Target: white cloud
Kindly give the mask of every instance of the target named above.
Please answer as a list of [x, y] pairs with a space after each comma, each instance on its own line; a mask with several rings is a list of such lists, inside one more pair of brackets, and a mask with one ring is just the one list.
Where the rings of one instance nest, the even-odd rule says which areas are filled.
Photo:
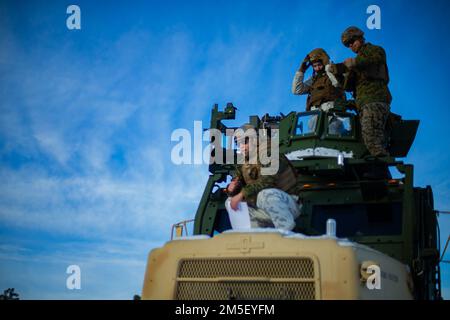
[[[30, 248], [31, 244], [15, 247], [11, 243], [14, 239], [1, 239], [0, 260], [17, 262], [24, 274], [16, 273], [13, 267], [0, 275], [0, 283], [10, 275], [22, 283], [33, 280], [30, 297], [50, 283], [59, 283], [61, 276], [52, 275], [59, 267], [69, 263], [75, 258], [94, 274], [102, 275], [101, 270], [115, 265], [110, 272], [122, 273], [132, 269], [136, 273], [135, 280], [141, 276], [147, 248], [157, 245], [168, 238], [171, 224], [194, 216], [208, 174], [206, 166], [176, 167], [169, 162], [171, 130], [180, 126], [191, 129], [193, 120], [208, 120], [211, 104], [233, 101], [241, 111], [237, 116], [283, 111], [279, 108], [291, 108], [291, 101], [304, 101], [290, 95], [290, 83], [301, 56], [288, 70], [282, 59], [293, 60], [292, 43], [281, 33], [274, 34], [269, 28], [263, 32], [231, 32], [229, 38], [218, 37], [209, 43], [195, 43], [188, 31], [179, 30], [157, 37], [149, 32], [132, 30], [123, 34], [114, 43], [98, 41], [98, 47], [87, 55], [74, 43], [67, 42], [51, 48], [45, 43], [30, 47], [24, 46], [8, 29], [0, 28], [0, 90], [2, 97], [0, 108], [0, 140], [3, 144], [0, 155], [21, 154], [26, 162], [18, 168], [6, 166], [0, 169], [0, 226], [17, 227], [59, 236], [68, 235], [96, 241], [100, 239], [106, 243], [87, 248], [71, 242], [66, 248], [52, 246], [48, 252], [37, 255]], [[308, 38], [318, 38], [298, 28], [297, 37], [310, 49], [320, 43], [307, 43]], [[100, 297], [110, 273], [102, 278], [92, 296]], [[441, 181], [435, 188], [448, 200], [448, 185]], [[34, 262], [39, 264], [43, 279], [31, 276]], [[45, 296], [51, 298], [71, 296], [56, 289]], [[345, 47], [330, 48], [333, 55], [347, 54]], [[306, 8], [301, 5], [302, 15], [318, 5], [312, 4]], [[115, 153], [120, 154], [115, 166], [111, 162]], [[424, 173], [439, 176], [434, 169]], [[125, 238], [131, 241], [119, 245]], [[263, 87], [259, 81], [266, 81]]]
[[[193, 124], [185, 119], [194, 120], [205, 116], [217, 92], [225, 87], [225, 95], [238, 96], [245, 92], [245, 85], [254, 86], [253, 77], [261, 74], [263, 67], [279, 39], [268, 32], [261, 34], [250, 34], [240, 37], [236, 34], [228, 44], [218, 40], [207, 46], [204, 54], [199, 51], [185, 32], [176, 32], [161, 39], [156, 39], [148, 33], [133, 31], [123, 35], [107, 50], [100, 50], [91, 61], [70, 59], [75, 54], [69, 43], [40, 63], [34, 65], [36, 52], [42, 53], [45, 48], [37, 48], [35, 52], [23, 52], [20, 46], [11, 43], [6, 49], [23, 59], [23, 66], [8, 60], [18, 70], [9, 77], [5, 76], [6, 83], [17, 83], [27, 74], [39, 74], [39, 77], [28, 77], [17, 89], [23, 97], [15, 108], [7, 107], [7, 117], [26, 118], [23, 122], [15, 121], [10, 133], [0, 130], [11, 146], [26, 140], [25, 153], [29, 150], [31, 159], [39, 158], [42, 153], [47, 157], [41, 163], [33, 162], [17, 170], [4, 168], [0, 172], [3, 181], [0, 191], [0, 220], [4, 224], [55, 232], [100, 237], [130, 232], [140, 236], [150, 230], [158, 230], [179, 220], [193, 217], [208, 175], [206, 166], [178, 167], [169, 163], [170, 147], [170, 134], [175, 122], [188, 128]], [[115, 171], [110, 162], [116, 145], [120, 145], [119, 171]], [[201, 60], [204, 66], [192, 78], [192, 70]], [[9, 118], [0, 115], [4, 123]], [[149, 42], [153, 45], [153, 50], [149, 51]]]
[[185, 218], [193, 217], [197, 202], [201, 195], [202, 182], [207, 182], [202, 170], [195, 170], [191, 172], [184, 172], [182, 176], [160, 177], [154, 179], [150, 176], [130, 181], [104, 177], [92, 177], [58, 178], [33, 174], [32, 169], [19, 173], [2, 171], [0, 175], [4, 184], [10, 187], [2, 190], [0, 209], [0, 218], [3, 224], [13, 226], [37, 229], [54, 233], [77, 235], [85, 237], [102, 238], [113, 236], [126, 236], [131, 233], [135, 237], [142, 237], [151, 231], [160, 237], [165, 234], [168, 238], [171, 224]]

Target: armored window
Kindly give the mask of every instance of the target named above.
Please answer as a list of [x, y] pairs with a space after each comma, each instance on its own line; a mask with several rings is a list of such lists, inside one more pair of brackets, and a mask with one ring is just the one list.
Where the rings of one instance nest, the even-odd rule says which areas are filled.
[[359, 204], [331, 205], [317, 205], [313, 207], [312, 223], [312, 227], [321, 234], [324, 234], [326, 230], [326, 221], [331, 218], [336, 220], [337, 224], [337, 237], [344, 237], [375, 236], [400, 235], [402, 232], [402, 203], [381, 203]]
[[347, 137], [352, 136], [354, 126], [353, 123], [353, 117], [350, 115], [344, 115], [333, 113], [327, 115], [327, 134], [329, 135], [343, 137]]
[[295, 129], [295, 135], [302, 136], [315, 134], [318, 127], [319, 113], [320, 112], [313, 112], [309, 113], [301, 114], [298, 115]]

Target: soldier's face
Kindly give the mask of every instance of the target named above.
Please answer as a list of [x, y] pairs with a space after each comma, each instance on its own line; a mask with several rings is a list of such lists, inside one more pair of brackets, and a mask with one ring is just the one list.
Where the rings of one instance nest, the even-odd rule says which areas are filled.
[[249, 145], [248, 140], [244, 143], [245, 142], [239, 143], [239, 147], [240, 151], [243, 155], [247, 157], [249, 153]]
[[314, 62], [313, 65], [314, 72], [315, 71], [317, 72], [322, 70], [323, 68], [323, 64], [320, 62]]
[[358, 53], [362, 45], [362, 43], [361, 39], [356, 39], [358, 40], [353, 41], [353, 43], [350, 43], [349, 47], [354, 53]]

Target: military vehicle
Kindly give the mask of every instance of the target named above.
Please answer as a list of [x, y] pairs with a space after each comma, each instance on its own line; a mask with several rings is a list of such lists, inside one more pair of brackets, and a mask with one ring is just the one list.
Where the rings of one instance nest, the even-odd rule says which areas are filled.
[[[441, 284], [439, 264], [439, 233], [431, 186], [415, 188], [413, 178], [413, 165], [397, 160], [407, 155], [417, 132], [419, 121], [402, 119], [398, 116], [391, 115], [389, 123], [389, 158], [371, 158], [362, 140], [358, 113], [344, 105], [327, 111], [292, 112], [278, 116], [250, 116], [249, 122], [258, 128], [268, 128], [279, 135], [279, 150], [290, 159], [298, 174], [299, 195], [303, 205], [293, 233], [270, 228], [264, 229], [232, 230], [224, 203], [227, 198], [223, 186], [233, 171], [235, 165], [211, 163], [209, 167], [210, 174], [195, 216], [192, 236], [182, 236], [186, 221], [173, 226], [179, 235], [161, 247], [153, 250], [149, 254], [142, 295], [142, 299], [295, 299], [441, 299]], [[224, 122], [235, 119], [236, 109], [229, 103], [222, 112], [215, 104], [212, 110], [210, 127], [225, 133], [228, 128]]]

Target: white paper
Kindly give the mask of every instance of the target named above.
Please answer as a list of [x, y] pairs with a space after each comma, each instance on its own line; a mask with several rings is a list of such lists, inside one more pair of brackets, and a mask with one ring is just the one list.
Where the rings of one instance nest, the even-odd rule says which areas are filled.
[[229, 197], [225, 202], [225, 206], [228, 212], [231, 225], [233, 229], [250, 229], [251, 227], [249, 212], [247, 203], [242, 201], [238, 204], [238, 208], [236, 211], [231, 208], [230, 199]]

